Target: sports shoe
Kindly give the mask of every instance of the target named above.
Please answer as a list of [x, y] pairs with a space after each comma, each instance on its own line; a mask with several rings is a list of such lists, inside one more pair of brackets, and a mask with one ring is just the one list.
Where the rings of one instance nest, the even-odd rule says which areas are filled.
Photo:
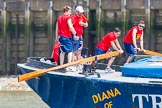
[[70, 66], [66, 68], [66, 71], [71, 72], [72, 72], [76, 71], [76, 67], [72, 66]]
[[123, 64], [125, 65], [129, 64], [127, 63]]
[[44, 63], [51, 64], [52, 64], [50, 60], [46, 60], [45, 58], [41, 58], [40, 61]]
[[112, 73], [116, 71], [110, 68], [106, 68], [105, 71], [109, 73]]
[[76, 71], [80, 71], [79, 72], [83, 70], [83, 65], [77, 65], [76, 67]]

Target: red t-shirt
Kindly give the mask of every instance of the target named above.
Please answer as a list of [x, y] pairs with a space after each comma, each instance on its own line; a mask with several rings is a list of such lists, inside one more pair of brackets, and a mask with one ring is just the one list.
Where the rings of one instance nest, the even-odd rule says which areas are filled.
[[75, 29], [78, 36], [82, 36], [83, 32], [83, 26], [80, 26], [79, 23], [81, 21], [85, 23], [87, 22], [87, 18], [83, 15], [79, 16], [75, 14], [71, 16], [72, 21], [74, 28]]
[[97, 48], [99, 48], [103, 50], [103, 51], [107, 51], [111, 46], [111, 43], [109, 42], [114, 41], [117, 39], [115, 35], [114, 36], [114, 32], [109, 32], [111, 33], [106, 34], [100, 42], [98, 43]]
[[138, 26], [135, 26], [133, 27], [129, 30], [127, 34], [124, 38], [124, 42], [129, 44], [133, 44], [132, 36], [133, 30], [134, 29], [138, 30], [137, 31], [136, 36], [136, 40], [137, 40], [141, 37], [143, 30], [139, 30]]
[[57, 19], [58, 27], [58, 36], [64, 36], [68, 38], [71, 38], [72, 37], [70, 29], [67, 22], [71, 17], [69, 15], [63, 14]]
[[59, 59], [59, 53], [60, 43], [59, 42], [54, 45], [52, 55], [53, 61], [58, 63]]

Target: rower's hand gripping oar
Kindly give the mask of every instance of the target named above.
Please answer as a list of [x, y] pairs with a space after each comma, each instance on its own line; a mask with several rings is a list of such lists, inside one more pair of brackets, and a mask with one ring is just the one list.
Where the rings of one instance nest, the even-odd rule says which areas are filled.
[[95, 61], [96, 56], [97, 58], [97, 60], [105, 59], [106, 58], [119, 55], [119, 52], [117, 51], [113, 51], [115, 52], [112, 52], [104, 54], [99, 55], [86, 58], [82, 59], [72, 62], [61, 65], [47, 69], [40, 70], [28, 73], [21, 75], [18, 76], [18, 82], [25, 81], [23, 80], [28, 80], [32, 78], [38, 77], [45, 74], [46, 73], [50, 71], [52, 71], [56, 70], [70, 66], [79, 64], [83, 64], [89, 62]]
[[145, 50], [144, 53], [148, 55], [155, 56], [162, 56], [162, 54], [160, 53], [148, 50]]

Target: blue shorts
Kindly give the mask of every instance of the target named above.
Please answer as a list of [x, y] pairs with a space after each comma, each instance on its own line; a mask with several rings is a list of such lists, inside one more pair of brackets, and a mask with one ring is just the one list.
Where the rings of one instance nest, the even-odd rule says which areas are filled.
[[79, 40], [73, 40], [73, 49], [74, 51], [81, 50], [82, 50], [83, 46], [83, 38], [81, 37], [79, 37]]
[[[97, 48], [96, 47], [95, 56], [98, 55], [104, 54], [110, 52], [112, 51], [109, 49], [106, 51], [101, 50], [103, 49]], [[103, 60], [99, 60], [96, 62], [101, 62]], [[109, 59], [108, 57], [107, 59]]]
[[137, 54], [137, 51], [133, 49], [135, 48], [133, 44], [129, 44], [124, 42], [124, 48], [128, 55], [128, 56], [132, 56]]
[[59, 37], [59, 42], [61, 43], [60, 47], [62, 51], [66, 53], [73, 52], [73, 42], [72, 38], [69, 38], [62, 36]]
[[98, 48], [96, 48], [95, 55], [105, 54], [107, 51], [103, 51], [102, 49]]

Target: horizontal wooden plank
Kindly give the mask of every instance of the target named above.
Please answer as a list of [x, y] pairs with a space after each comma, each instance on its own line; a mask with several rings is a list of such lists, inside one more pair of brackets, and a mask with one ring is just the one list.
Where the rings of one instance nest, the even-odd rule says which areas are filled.
[[101, 0], [102, 9], [105, 9], [103, 10], [108, 9], [114, 10], [119, 9], [120, 11], [121, 7], [121, 0]]
[[155, 45], [156, 49], [157, 50], [161, 52], [159, 53], [162, 53], [161, 50], [162, 52], [161, 45], [162, 47], [162, 43], [157, 44]]
[[71, 6], [72, 6], [72, 0], [53, 0], [53, 9], [56, 10], [63, 10], [63, 7], [68, 5]]
[[12, 45], [11, 50], [13, 52], [17, 51], [16, 50], [16, 47], [18, 52], [22, 52], [25, 51], [25, 46], [23, 45], [18, 45], [18, 47], [15, 46], [17, 45]]
[[16, 52], [11, 52], [11, 57], [25, 57], [25, 52], [21, 51], [22, 52], [18, 52], [16, 56]]
[[35, 40], [34, 44], [48, 44], [49, 43], [49, 39], [46, 37], [42, 38], [35, 38]]
[[161, 3], [162, 5], [162, 0], [150, 0], [151, 7], [154, 9], [162, 9]]
[[47, 57], [48, 53], [47, 51], [35, 51], [34, 54], [34, 56], [41, 57]]
[[18, 45], [22, 44], [21, 45], [25, 43], [25, 42], [24, 38], [18, 38], [16, 41], [16, 38], [12, 38], [11, 41], [12, 46], [13, 45], [20, 44]]
[[159, 35], [159, 37], [156, 37], [155, 40], [156, 44], [158, 44], [162, 43], [162, 39]]
[[126, 8], [129, 9], [144, 9], [145, 7], [145, 0], [127, 0], [127, 4]]

